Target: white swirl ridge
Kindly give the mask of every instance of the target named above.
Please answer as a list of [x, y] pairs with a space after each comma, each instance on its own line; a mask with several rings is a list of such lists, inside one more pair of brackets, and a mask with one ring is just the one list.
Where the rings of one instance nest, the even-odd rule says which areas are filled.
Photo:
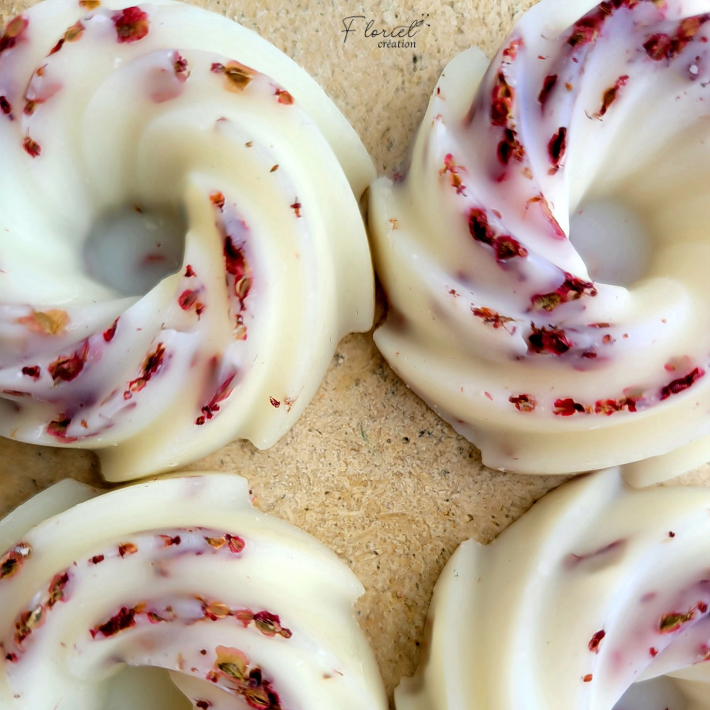
[[704, 325], [710, 286], [703, 266], [710, 252], [707, 234], [708, 134], [710, 3], [704, 0], [609, 0], [599, 5], [589, 0], [544, 0], [521, 19], [489, 66], [478, 50], [463, 52], [444, 70], [402, 173], [373, 183], [371, 206], [375, 265], [391, 305], [387, 321], [375, 334], [376, 343], [392, 367], [428, 404], [482, 450], [484, 463], [496, 468], [529, 473], [562, 473], [592, 470], [658, 456], [653, 466], [630, 467], [628, 473], [640, 482], [676, 474], [710, 458], [710, 381], [705, 377], [710, 361], [710, 336]]
[[273, 445], [295, 422], [317, 390], [341, 336], [370, 328], [374, 311], [374, 283], [367, 239], [357, 201], [373, 177], [375, 169], [354, 130], [312, 78], [271, 44], [223, 16], [167, 0], [128, 8], [117, 0], [46, 0], [9, 22], [0, 39], [0, 386], [0, 434], [45, 445], [93, 448], [99, 452], [105, 476], [114, 481], [164, 471], [200, 457], [235, 438], [246, 438], [262, 449]]
[[710, 489], [687, 487], [630, 489], [616, 468], [578, 478], [545, 497], [487, 547], [468, 540], [452, 556], [437, 583], [430, 609], [421, 664], [415, 677], [403, 680], [395, 692], [397, 710], [703, 710], [710, 708], [710, 546]]
[[65, 481], [35, 497], [0, 523], [0, 547], [7, 550], [0, 560], [0, 706], [28, 710], [98, 710], [176, 710], [190, 707], [215, 710], [248, 707], [258, 710], [357, 709], [386, 710], [387, 702], [376, 662], [356, 619], [352, 603], [365, 591], [355, 576], [337, 556], [308, 534], [251, 506], [246, 480], [232, 475], [208, 474], [189, 477], [169, 477], [103, 494], [73, 481]]

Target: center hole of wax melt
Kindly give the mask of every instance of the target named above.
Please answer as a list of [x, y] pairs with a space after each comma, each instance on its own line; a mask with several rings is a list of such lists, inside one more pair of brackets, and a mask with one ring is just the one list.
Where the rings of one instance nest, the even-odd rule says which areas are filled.
[[651, 258], [651, 239], [644, 223], [638, 214], [620, 201], [608, 197], [600, 199], [591, 200], [583, 204], [570, 216], [570, 240], [585, 263], [590, 277], [596, 282], [619, 286], [630, 286], [645, 276], [648, 270]]
[[193, 705], [183, 693], [173, 683], [167, 670], [150, 667], [133, 667], [129, 666], [115, 675], [108, 683], [108, 688], [104, 701], [97, 710], [193, 710]]
[[84, 245], [84, 259], [88, 273], [94, 279], [126, 296], [142, 296], [146, 294], [166, 277], [179, 271], [183, 263], [185, 244], [186, 221], [179, 211], [167, 208], [149, 209], [125, 206], [105, 212], [93, 224]]
[[673, 679], [661, 676], [650, 680], [632, 684], [612, 710], [686, 710], [688, 706], [686, 700]]

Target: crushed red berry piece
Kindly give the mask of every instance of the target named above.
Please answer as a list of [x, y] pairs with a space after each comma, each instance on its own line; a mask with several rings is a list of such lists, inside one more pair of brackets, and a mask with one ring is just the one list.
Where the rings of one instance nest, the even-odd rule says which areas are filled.
[[124, 9], [116, 14], [112, 17], [115, 26], [117, 37], [119, 43], [132, 43], [143, 39], [148, 35], [150, 22], [148, 14], [135, 5]]

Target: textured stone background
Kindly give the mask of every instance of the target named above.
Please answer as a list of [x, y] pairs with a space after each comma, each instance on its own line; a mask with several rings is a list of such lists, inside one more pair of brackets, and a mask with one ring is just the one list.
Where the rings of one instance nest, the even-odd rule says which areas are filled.
[[[472, 537], [484, 543], [491, 540], [542, 495], [563, 479], [502, 474], [482, 467], [478, 451], [444, 424], [400, 382], [380, 357], [369, 334], [352, 336], [341, 343], [324, 383], [308, 410], [289, 435], [269, 451], [260, 452], [248, 443], [236, 442], [189, 468], [231, 471], [248, 477], [260, 508], [290, 521], [325, 541], [354, 569], [368, 590], [357, 606], [361, 622], [375, 650], [390, 694], [402, 675], [412, 674], [418, 660], [422, 629], [433, 585], [447, 559], [462, 540]], [[321, 84], [360, 133], [380, 172], [390, 172], [404, 156], [440, 71], [457, 52], [476, 43], [490, 56], [514, 22], [535, 0], [480, 0], [420, 2], [413, 0], [300, 0], [201, 0], [197, 3], [254, 29], [304, 66]], [[98, 483], [98, 462], [91, 453], [40, 448], [0, 439], [0, 515], [60, 478], [69, 476]], [[357, 34], [343, 44], [343, 18], [357, 14], [373, 20], [377, 29], [409, 23], [425, 14], [427, 25], [416, 35], [416, 50], [378, 49], [378, 40]], [[0, 25], [27, 5], [0, 0]]]

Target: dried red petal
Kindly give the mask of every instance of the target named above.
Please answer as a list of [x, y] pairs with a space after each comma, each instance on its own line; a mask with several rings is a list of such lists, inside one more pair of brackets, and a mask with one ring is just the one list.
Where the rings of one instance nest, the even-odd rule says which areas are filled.
[[270, 403], [274, 408], [278, 408], [281, 406], [281, 402], [277, 399], [273, 397], [270, 397]]
[[76, 437], [67, 437], [66, 432], [71, 423], [72, 419], [64, 415], [60, 415], [60, 418], [49, 422], [46, 429], [47, 434], [55, 437], [66, 443], [70, 443], [76, 441]]
[[65, 571], [56, 575], [55, 576], [50, 584], [48, 591], [47, 607], [51, 609], [59, 602], [66, 601], [64, 593], [70, 579], [68, 571], [66, 569]]
[[41, 372], [41, 368], [36, 365], [34, 366], [27, 366], [22, 368], [22, 374], [33, 378], [35, 381], [40, 378]]
[[279, 635], [285, 638], [289, 638], [293, 635], [289, 629], [282, 627], [279, 616], [266, 611], [262, 611], [254, 614], [253, 618], [256, 626], [263, 635], [271, 637]]
[[571, 416], [577, 413], [585, 413], [586, 411], [584, 406], [570, 398], [566, 398], [564, 399], [557, 399], [554, 403], [554, 414], [558, 416]]
[[704, 376], [705, 372], [700, 368], [695, 368], [694, 370], [684, 377], [674, 380], [662, 388], [660, 394], [660, 399], [664, 400], [689, 388], [696, 382]]
[[513, 118], [513, 112], [514, 90], [508, 83], [504, 74], [499, 72], [492, 92], [491, 119], [493, 125], [503, 127], [507, 126], [509, 121]]
[[107, 638], [113, 636], [122, 631], [132, 627], [136, 624], [135, 618], [136, 610], [133, 608], [122, 607], [117, 614], [116, 614], [103, 624], [89, 631], [94, 639], [99, 634]]
[[629, 75], [624, 75], [617, 80], [614, 86], [607, 90], [604, 94], [601, 108], [596, 117], [600, 118], [604, 117], [613, 103], [615, 102], [618, 97], [620, 89], [626, 86], [629, 79]]
[[142, 375], [128, 383], [128, 389], [124, 396], [133, 392], [139, 392], [144, 388], [153, 376], [159, 372], [163, 365], [166, 350], [163, 344], [159, 343], [154, 351], [146, 356], [142, 366]]
[[278, 96], [278, 103], [286, 105], [291, 105], [294, 103], [294, 99], [292, 95], [287, 91], [280, 88], [276, 88], [275, 95]]
[[127, 555], [132, 555], [138, 552], [138, 547], [134, 543], [128, 542], [126, 543], [119, 544], [118, 548], [118, 552], [121, 558], [123, 558]]
[[11, 20], [7, 25], [4, 33], [0, 38], [0, 54], [7, 50], [11, 49], [16, 46], [17, 42], [21, 38], [29, 24], [29, 20], [20, 15]]
[[509, 402], [515, 405], [517, 410], [523, 412], [531, 412], [535, 410], [536, 406], [536, 399], [530, 395], [524, 394], [509, 397]]
[[494, 245], [495, 253], [497, 261], [505, 261], [517, 257], [523, 258], [528, 256], [528, 252], [526, 248], [521, 245], [516, 239], [509, 235], [505, 235], [496, 238]]
[[518, 135], [515, 130], [507, 128], [504, 133], [504, 139], [498, 144], [497, 151], [498, 160], [504, 165], [508, 165], [511, 160], [515, 160], [520, 163], [524, 160], [526, 153], [525, 149], [518, 139]]
[[111, 17], [115, 26], [117, 37], [119, 43], [134, 43], [148, 36], [150, 23], [148, 14], [135, 5], [124, 9]]
[[659, 633], [663, 634], [672, 633], [678, 630], [686, 623], [694, 618], [695, 612], [693, 608], [686, 613], [672, 612], [663, 615], [659, 622]]
[[211, 420], [220, 409], [220, 404], [230, 396], [233, 390], [232, 383], [237, 373], [233, 373], [226, 378], [219, 386], [209, 403], [201, 408], [202, 415], [196, 419], [196, 425], [203, 425], [207, 420]]
[[606, 634], [604, 630], [600, 630], [594, 634], [589, 642], [588, 647], [591, 652], [598, 654], [601, 641], [605, 638]]
[[188, 278], [189, 277], [193, 277], [197, 276], [191, 265], [187, 264], [184, 274], [184, 277]]
[[111, 342], [115, 335], [119, 319], [120, 318], [116, 318], [116, 319], [108, 329], [103, 332], [103, 338], [105, 342]]
[[0, 111], [5, 115], [10, 116], [12, 109], [11, 105], [5, 96], [0, 96]]
[[27, 543], [19, 542], [0, 559], [0, 580], [4, 580], [9, 579], [17, 575], [21, 570], [25, 560], [30, 557], [32, 550], [31, 546]]
[[560, 127], [550, 140], [548, 144], [548, 152], [551, 164], [556, 168], [559, 168], [561, 160], [562, 160], [566, 152], [566, 145], [567, 127]]
[[491, 245], [496, 234], [489, 224], [485, 210], [478, 208], [472, 208], [469, 213], [468, 222], [469, 232], [474, 239], [485, 244]]
[[589, 44], [595, 42], [599, 34], [604, 20], [603, 16], [594, 14], [590, 14], [577, 21], [572, 30], [571, 36], [568, 40], [569, 46], [574, 47], [581, 45]]
[[494, 329], [505, 328], [507, 323], [514, 322], [515, 319], [511, 317], [503, 316], [489, 308], [478, 308], [472, 307], [471, 310], [474, 316], [479, 318], [487, 325], [491, 325]]
[[42, 149], [40, 145], [34, 140], [28, 136], [26, 136], [23, 141], [23, 148], [27, 154], [34, 158], [35, 158], [41, 155]]
[[573, 344], [567, 337], [564, 331], [553, 326], [538, 328], [531, 322], [531, 333], [528, 337], [528, 342], [531, 350], [536, 353], [542, 353], [547, 352], [559, 356], [569, 351]]
[[546, 77], [543, 83], [543, 86], [538, 97], [539, 103], [544, 107], [550, 95], [556, 84], [558, 79], [558, 75], [551, 75]]
[[86, 362], [87, 348], [83, 348], [82, 352], [77, 352], [70, 356], [61, 357], [49, 364], [48, 371], [55, 383], [58, 381], [73, 381], [82, 371]]

